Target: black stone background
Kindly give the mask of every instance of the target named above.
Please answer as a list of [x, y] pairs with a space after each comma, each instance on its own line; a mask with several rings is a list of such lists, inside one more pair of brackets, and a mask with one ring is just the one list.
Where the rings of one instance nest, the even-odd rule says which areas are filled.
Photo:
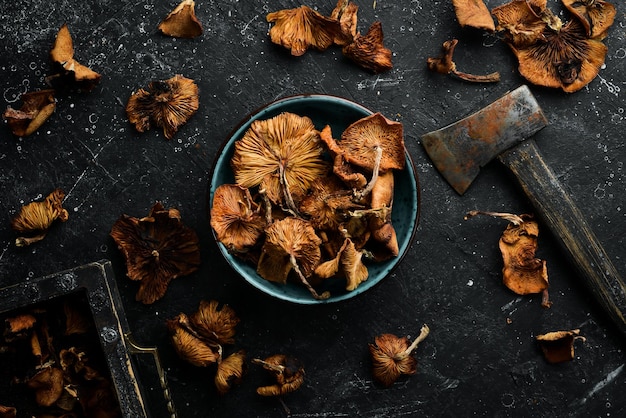
[[[398, 0], [357, 1], [360, 32], [376, 20], [382, 21], [386, 44], [393, 52], [394, 70], [377, 76], [366, 72], [344, 59], [337, 47], [295, 58], [269, 41], [266, 13], [302, 4], [294, 1], [197, 0], [196, 13], [206, 32], [194, 40], [171, 39], [157, 33], [156, 27], [177, 1], [131, 0], [0, 1], [0, 89], [2, 106], [14, 105], [22, 92], [45, 88], [44, 76], [50, 73], [48, 54], [59, 26], [67, 22], [74, 39], [77, 60], [102, 73], [102, 81], [93, 92], [59, 97], [56, 113], [32, 137], [15, 138], [5, 124], [0, 131], [0, 285], [10, 285], [105, 258], [112, 261], [130, 325], [138, 343], [158, 346], [180, 417], [263, 417], [287, 415], [277, 400], [257, 397], [255, 387], [266, 382], [264, 372], [252, 365], [243, 384], [224, 397], [216, 395], [210, 371], [192, 367], [177, 358], [167, 338], [164, 322], [180, 312], [194, 312], [201, 299], [216, 299], [233, 307], [241, 318], [236, 347], [246, 349], [250, 359], [284, 351], [300, 358], [307, 368], [304, 387], [283, 398], [293, 417], [504, 416], [542, 416], [617, 417], [626, 415], [624, 341], [598, 309], [545, 228], [540, 236], [538, 256], [548, 261], [553, 308], [541, 309], [539, 296], [517, 297], [501, 285], [501, 258], [496, 244], [505, 223], [485, 217], [463, 222], [465, 212], [475, 209], [525, 213], [533, 210], [502, 167], [489, 164], [464, 197], [457, 196], [433, 168], [420, 143], [420, 136], [470, 114], [523, 83], [509, 48], [495, 36], [459, 27], [450, 1]], [[321, 306], [301, 306], [280, 302], [261, 294], [234, 274], [220, 254], [210, 232], [205, 201], [212, 163], [222, 142], [245, 115], [270, 101], [297, 93], [326, 93], [349, 98], [404, 124], [406, 145], [420, 176], [421, 220], [413, 245], [397, 270], [375, 288], [349, 301]], [[575, 94], [531, 86], [551, 124], [535, 136], [544, 155], [600, 239], [622, 276], [626, 276], [624, 249], [626, 243], [625, 148], [626, 41], [624, 5], [615, 1], [619, 13], [607, 39], [606, 63], [595, 80]], [[163, 299], [148, 307], [133, 300], [138, 285], [125, 278], [125, 265], [108, 232], [121, 213], [143, 217], [156, 200], [180, 209], [185, 223], [196, 230], [201, 239], [202, 267], [193, 275], [175, 280]], [[176, 73], [194, 79], [201, 89], [199, 112], [168, 142], [157, 129], [139, 135], [125, 118], [124, 107], [130, 94], [154, 79], [167, 79]], [[431, 327], [431, 335], [417, 348], [418, 373], [383, 390], [372, 381], [367, 345], [381, 332], [416, 337], [423, 322]], [[22, 205], [45, 196], [56, 187], [65, 189], [70, 221], [54, 226], [44, 241], [25, 249], [15, 248], [9, 222]], [[442, 41], [459, 38], [455, 59], [460, 70], [475, 73], [501, 72], [501, 83], [475, 86], [426, 71], [426, 57], [438, 54]], [[579, 327], [588, 341], [576, 343], [576, 358], [567, 364], [547, 365], [533, 340], [538, 333]], [[151, 361], [139, 360], [146, 395], [154, 416], [166, 416]], [[322, 13], [330, 13], [335, 1], [308, 2]], [[557, 1], [549, 0], [548, 5], [566, 19]], [[504, 2], [486, 1], [490, 9]]]

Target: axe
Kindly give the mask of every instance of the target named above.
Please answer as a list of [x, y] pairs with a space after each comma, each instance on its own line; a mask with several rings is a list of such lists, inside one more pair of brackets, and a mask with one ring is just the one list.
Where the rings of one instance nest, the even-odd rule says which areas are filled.
[[524, 85], [510, 92], [481, 110], [455, 123], [422, 136], [422, 144], [437, 169], [454, 189], [462, 196], [479, 172], [480, 168], [495, 158], [509, 168], [532, 203], [539, 218], [551, 230], [559, 245], [569, 256], [585, 285], [608, 316], [625, 336], [626, 334], [626, 286], [597, 238], [570, 197], [547, 164], [531, 136], [548, 124], [547, 120], [530, 90]]

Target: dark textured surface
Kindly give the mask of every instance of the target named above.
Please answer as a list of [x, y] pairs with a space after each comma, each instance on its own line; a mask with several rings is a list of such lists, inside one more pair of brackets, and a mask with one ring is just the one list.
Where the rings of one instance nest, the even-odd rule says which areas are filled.
[[[500, 165], [488, 165], [463, 197], [457, 196], [435, 171], [418, 141], [421, 135], [472, 113], [524, 82], [506, 45], [493, 36], [458, 27], [449, 1], [358, 1], [361, 32], [376, 20], [382, 21], [386, 44], [393, 52], [394, 70], [380, 75], [365, 73], [346, 60], [336, 48], [295, 58], [269, 41], [266, 13], [300, 5], [291, 1], [197, 1], [196, 12], [206, 31], [199, 39], [177, 40], [160, 36], [155, 27], [177, 2], [103, 0], [99, 2], [2, 0], [0, 22], [0, 89], [4, 106], [15, 105], [20, 93], [45, 87], [43, 77], [49, 73], [48, 53], [58, 28], [67, 22], [74, 38], [77, 60], [102, 73], [102, 81], [92, 93], [58, 96], [57, 111], [35, 135], [16, 139], [4, 125], [0, 130], [0, 285], [9, 285], [105, 258], [112, 260], [130, 326], [139, 344], [159, 347], [180, 417], [231, 416], [285, 416], [278, 400], [260, 398], [253, 392], [266, 375], [253, 365], [242, 385], [222, 398], [213, 389], [211, 371], [191, 367], [177, 358], [166, 336], [164, 322], [178, 313], [195, 311], [201, 299], [216, 299], [232, 306], [240, 317], [236, 348], [245, 348], [251, 358], [284, 351], [301, 358], [307, 370], [306, 382], [299, 392], [284, 397], [293, 417], [500, 416], [622, 416], [626, 414], [624, 340], [608, 323], [581, 285], [545, 227], [539, 241], [539, 256], [548, 262], [553, 308], [542, 310], [539, 297], [517, 297], [500, 284], [501, 261], [496, 242], [505, 223], [487, 218], [462, 221], [467, 210], [478, 209], [521, 213], [533, 210]], [[219, 253], [209, 230], [205, 201], [211, 165], [222, 142], [246, 114], [275, 99], [298, 93], [328, 93], [351, 99], [404, 124], [406, 144], [420, 176], [422, 211], [415, 242], [398, 269], [378, 286], [352, 300], [327, 306], [297, 306], [269, 299], [234, 275]], [[551, 124], [535, 137], [545, 157], [588, 221], [622, 275], [626, 277], [626, 225], [625, 160], [626, 19], [621, 2], [617, 18], [605, 42], [609, 49], [603, 69], [593, 82], [575, 94], [531, 87]], [[125, 277], [125, 265], [108, 233], [120, 213], [143, 217], [156, 200], [180, 209], [184, 222], [200, 234], [203, 263], [198, 273], [173, 281], [165, 297], [150, 307], [134, 302], [137, 286]], [[199, 112], [168, 142], [156, 129], [140, 135], [128, 124], [123, 109], [130, 93], [154, 79], [166, 79], [178, 73], [197, 81], [201, 91]], [[378, 334], [387, 332], [415, 337], [424, 322], [431, 326], [431, 334], [417, 350], [418, 374], [383, 390], [372, 382], [367, 345]], [[55, 186], [65, 189], [69, 221], [55, 226], [44, 241], [25, 249], [15, 248], [9, 222], [23, 204], [47, 195]], [[501, 71], [502, 82], [492, 85], [471, 85], [426, 71], [425, 59], [438, 53], [442, 41], [459, 37], [455, 60], [460, 70], [478, 73]], [[534, 336], [549, 330], [579, 328], [588, 341], [576, 344], [576, 360], [562, 365], [546, 365], [534, 342]], [[151, 385], [152, 364], [141, 362], [154, 416], [166, 416], [157, 385]], [[315, 2], [320, 12], [329, 13], [335, 1]], [[547, 2], [558, 11], [557, 0]], [[504, 2], [488, 1], [490, 8]]]

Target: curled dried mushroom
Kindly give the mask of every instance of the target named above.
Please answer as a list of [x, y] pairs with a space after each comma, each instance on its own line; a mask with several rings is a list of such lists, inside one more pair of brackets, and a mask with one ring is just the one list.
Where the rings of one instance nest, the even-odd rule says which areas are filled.
[[158, 28], [163, 34], [174, 37], [185, 38], [194, 38], [199, 36], [204, 32], [200, 21], [196, 18], [195, 11], [195, 2], [192, 0], [183, 0], [175, 9], [171, 11], [163, 21], [159, 24]]
[[490, 13], [483, 0], [453, 0], [452, 2], [454, 6], [457, 19], [461, 27], [467, 26], [485, 30], [489, 32], [495, 32], [495, 25]]
[[304, 381], [305, 373], [303, 364], [296, 358], [292, 356], [284, 354], [275, 354], [263, 359], [255, 358], [251, 360], [253, 364], [261, 365], [263, 368], [271, 373], [275, 379], [275, 383], [270, 385], [258, 387], [256, 393], [262, 396], [281, 396], [295, 391], [300, 388]]
[[158, 202], [153, 205], [147, 217], [137, 218], [123, 214], [114, 224], [110, 233], [125, 259], [127, 270], [127, 275], [131, 280], [140, 281], [140, 286], [135, 298], [145, 304], [151, 304], [163, 297], [171, 280], [190, 274], [198, 269], [200, 261], [199, 239], [194, 231], [182, 223], [180, 212], [174, 208], [166, 209]]
[[342, 50], [344, 56], [352, 60], [361, 67], [370, 71], [375, 74], [391, 70], [393, 67], [391, 50], [384, 46], [384, 37], [381, 22], [377, 21], [372, 24], [365, 35], [358, 33], [355, 35], [352, 42], [344, 46]]
[[605, 37], [609, 28], [614, 22], [616, 14], [616, 9], [613, 4], [603, 0], [562, 0], [562, 2], [569, 11], [582, 23], [586, 30], [588, 37], [592, 38], [601, 39]]
[[442, 48], [442, 53], [437, 57], [429, 57], [427, 60], [427, 67], [432, 71], [441, 74], [449, 74], [466, 81], [473, 82], [484, 83], [497, 82], [501, 79], [498, 71], [487, 75], [475, 75], [462, 72], [457, 70], [456, 65], [452, 58], [454, 53], [455, 48], [458, 43], [458, 39], [453, 39], [444, 42]]
[[53, 222], [58, 219], [62, 222], [68, 221], [69, 215], [68, 211], [62, 207], [62, 203], [65, 196], [63, 190], [57, 188], [47, 196], [45, 200], [32, 202], [22, 207], [19, 213], [12, 220], [11, 225], [12, 229], [22, 235], [16, 239], [15, 243], [17, 247], [27, 246], [43, 239], [46, 235]]
[[21, 95], [22, 106], [20, 109], [14, 109], [9, 105], [3, 114], [3, 117], [6, 121], [13, 134], [21, 137], [30, 135], [36, 131], [52, 114], [55, 110], [56, 106], [56, 101], [54, 95], [54, 90], [49, 89], [25, 93]]
[[581, 330], [577, 329], [572, 329], [574, 330], [562, 331], [555, 331], [542, 334], [536, 336], [536, 340], [539, 345], [540, 346], [546, 360], [550, 363], [559, 363], [572, 360], [575, 354], [574, 349], [574, 342], [578, 340], [587, 341], [584, 337], [579, 335]]
[[67, 24], [64, 24], [59, 30], [55, 39], [50, 55], [52, 61], [57, 72], [46, 79], [49, 83], [57, 88], [67, 88], [72, 89], [77, 88], [86, 91], [92, 91], [101, 79], [101, 75], [88, 67], [81, 64], [74, 59], [74, 50], [73, 41]]

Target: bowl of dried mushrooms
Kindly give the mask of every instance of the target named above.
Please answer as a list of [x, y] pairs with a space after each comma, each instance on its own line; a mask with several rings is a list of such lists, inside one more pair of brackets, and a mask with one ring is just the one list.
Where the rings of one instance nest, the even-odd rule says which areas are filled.
[[233, 269], [254, 287], [276, 298], [300, 304], [314, 304], [341, 301], [363, 293], [390, 275], [410, 246], [419, 221], [419, 196], [418, 177], [404, 144], [403, 125], [346, 99], [325, 95], [299, 95], [280, 99], [265, 106], [246, 117], [225, 142], [215, 161], [209, 187], [208, 205], [211, 228], [222, 254]]

